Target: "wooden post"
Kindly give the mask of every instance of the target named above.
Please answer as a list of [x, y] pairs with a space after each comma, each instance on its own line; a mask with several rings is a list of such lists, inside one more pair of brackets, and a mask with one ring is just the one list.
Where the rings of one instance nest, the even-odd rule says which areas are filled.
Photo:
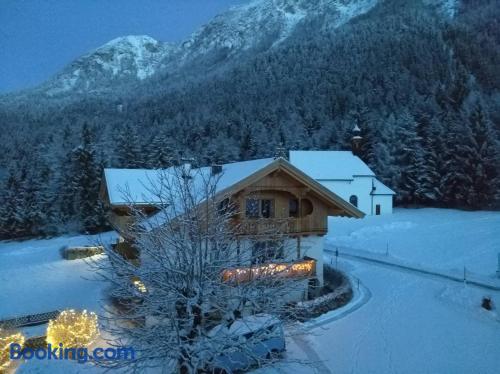
[[496, 274], [497, 272], [497, 277], [500, 278], [500, 253], [498, 253], [498, 268]]
[[297, 259], [300, 259], [301, 257], [301, 237], [299, 236], [297, 236]]
[[239, 237], [237, 240], [237, 265], [239, 266], [241, 263], [241, 256], [240, 258], [241, 250], [241, 245]]

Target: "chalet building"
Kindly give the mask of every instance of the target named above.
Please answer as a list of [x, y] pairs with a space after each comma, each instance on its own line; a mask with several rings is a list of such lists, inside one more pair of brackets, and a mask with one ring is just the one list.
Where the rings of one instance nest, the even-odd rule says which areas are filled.
[[[360, 158], [350, 151], [290, 151], [289, 156], [290, 163], [307, 174], [325, 187], [353, 205], [367, 215], [377, 215], [392, 214], [393, 206], [393, 198], [395, 192], [378, 180], [375, 174]], [[357, 149], [356, 140], [360, 137], [356, 135], [353, 139], [353, 152]]]
[[[323, 261], [324, 237], [328, 231], [328, 216], [340, 216], [362, 218], [364, 213], [297, 167], [282, 158], [247, 161], [197, 169], [201, 174], [208, 173], [218, 174], [216, 197], [220, 197], [221, 202], [229, 197], [239, 208], [234, 219], [238, 226], [239, 250], [243, 253], [237, 269], [227, 269], [223, 277], [231, 278], [236, 273], [243, 277], [257, 267], [269, 265], [268, 260], [276, 262], [273, 266], [284, 264], [290, 267], [292, 275], [305, 275], [316, 280], [319, 285], [323, 285]], [[105, 169], [101, 195], [110, 212], [110, 222], [122, 233], [131, 222], [129, 208], [132, 204], [154, 218], [158, 208], [158, 200], [152, 192], [161, 172], [155, 170], [133, 169]], [[266, 241], [265, 234], [272, 227], [280, 228], [286, 242], [278, 248], [285, 248], [282, 254], [273, 253], [278, 247], [273, 248], [270, 241]], [[251, 255], [253, 248], [259, 248], [263, 246], [269, 246], [264, 253], [270, 253], [269, 259], [259, 259], [257, 265]]]

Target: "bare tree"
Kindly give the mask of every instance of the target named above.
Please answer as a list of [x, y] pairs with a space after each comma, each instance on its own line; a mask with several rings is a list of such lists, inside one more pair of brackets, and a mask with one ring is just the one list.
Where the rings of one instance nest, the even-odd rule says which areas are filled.
[[272, 315], [279, 318], [285, 323], [294, 318], [290, 295], [304, 291], [312, 274], [309, 263], [287, 263], [283, 261], [283, 253], [290, 250], [286, 244], [284, 228], [288, 222], [273, 225], [262, 224], [260, 229], [249, 234], [248, 228], [238, 220], [240, 209], [234, 201], [218, 187], [220, 175], [214, 175], [207, 169], [187, 169], [183, 166], [169, 169], [160, 173], [158, 180], [150, 181], [148, 189], [149, 198], [154, 197], [159, 209], [158, 214], [148, 218], [138, 208], [131, 205], [134, 213], [134, 224], [122, 234], [135, 248], [139, 254], [136, 261], [130, 261], [112, 249], [107, 250], [109, 262], [99, 264], [99, 272], [105, 280], [111, 283], [111, 296], [115, 302], [113, 307], [108, 307], [105, 319], [105, 329], [112, 337], [112, 344], [132, 346], [136, 353], [135, 360], [107, 363], [113, 366], [125, 366], [132, 371], [141, 371], [150, 368], [162, 368], [167, 372], [193, 373], [217, 371], [220, 357], [239, 351], [260, 365], [274, 359], [273, 351], [264, 356], [257, 354], [255, 347], [263, 340], [270, 338], [277, 331], [263, 329], [238, 339], [230, 332], [250, 315]]

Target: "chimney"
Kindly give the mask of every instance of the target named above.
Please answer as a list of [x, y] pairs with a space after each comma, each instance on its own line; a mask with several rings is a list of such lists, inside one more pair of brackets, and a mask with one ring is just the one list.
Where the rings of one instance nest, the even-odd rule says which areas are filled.
[[222, 165], [218, 164], [215, 164], [211, 165], [211, 172], [212, 176], [215, 176], [221, 173], [222, 173], [223, 167]]
[[192, 178], [191, 171], [193, 168], [192, 164], [194, 161], [194, 159], [192, 158], [183, 158], [182, 160], [181, 158], [182, 164], [180, 165], [181, 171], [181, 175], [183, 179], [190, 179]]
[[353, 136], [351, 140], [352, 152], [355, 155], [359, 157], [361, 156], [361, 152], [363, 139], [361, 135], [361, 130], [357, 124], [356, 124], [352, 131], [353, 131]]

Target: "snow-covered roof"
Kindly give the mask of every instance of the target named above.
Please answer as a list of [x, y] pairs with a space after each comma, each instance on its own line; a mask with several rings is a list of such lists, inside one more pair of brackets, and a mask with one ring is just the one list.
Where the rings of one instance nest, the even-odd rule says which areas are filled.
[[[140, 205], [154, 205], [162, 203], [158, 200], [161, 195], [157, 189], [169, 185], [168, 178], [174, 178], [178, 171], [173, 168], [161, 170], [133, 169], [106, 169], [104, 170], [110, 205], [127, 205], [131, 204]], [[222, 165], [222, 171], [217, 182], [217, 191], [221, 191], [233, 185], [275, 161], [271, 158], [248, 161], [239, 162]], [[205, 167], [196, 170], [195, 176], [202, 181], [204, 176], [207, 177], [211, 174], [211, 167]]]
[[378, 179], [374, 179], [374, 185], [375, 189], [372, 193], [372, 195], [393, 195], [397, 194], [395, 192], [380, 181]]
[[320, 181], [329, 180], [353, 180], [355, 176], [375, 176], [375, 174], [360, 158], [356, 156], [350, 151], [290, 151], [290, 163], [304, 172], [313, 178]]

